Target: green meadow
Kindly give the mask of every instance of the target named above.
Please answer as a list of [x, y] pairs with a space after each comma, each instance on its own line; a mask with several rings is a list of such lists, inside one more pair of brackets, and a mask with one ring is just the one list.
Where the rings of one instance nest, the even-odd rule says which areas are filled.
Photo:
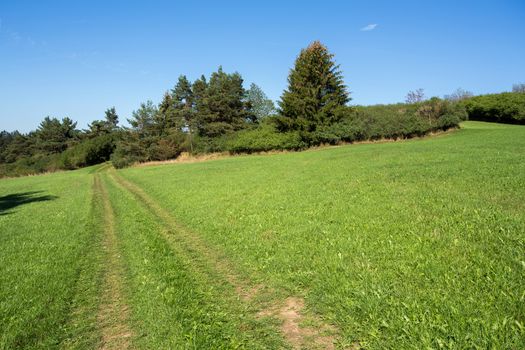
[[525, 126], [470, 122], [463, 123], [461, 129], [420, 139], [392, 142], [365, 143], [267, 155], [248, 155], [191, 163], [177, 163], [115, 170], [109, 163], [75, 171], [0, 180], [0, 349], [124, 349], [518, 349], [525, 348]]

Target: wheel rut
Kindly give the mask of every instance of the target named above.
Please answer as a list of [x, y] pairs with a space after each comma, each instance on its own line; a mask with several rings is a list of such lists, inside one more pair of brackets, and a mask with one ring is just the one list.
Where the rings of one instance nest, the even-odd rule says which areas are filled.
[[104, 232], [103, 247], [105, 255], [105, 263], [101, 301], [97, 317], [101, 338], [98, 349], [129, 349], [132, 333], [128, 325], [129, 315], [129, 311], [123, 296], [123, 284], [124, 268], [118, 246], [118, 240], [115, 227], [115, 219], [113, 209], [109, 200], [108, 192], [98, 174], [94, 174], [94, 187], [95, 195], [98, 197], [103, 210], [103, 218]]
[[[198, 274], [210, 276], [210, 283], [226, 283], [232, 288], [238, 301], [254, 312], [256, 319], [272, 318], [280, 321], [279, 331], [290, 347], [294, 349], [336, 349], [338, 330], [333, 326], [325, 323], [317, 316], [306, 312], [304, 299], [297, 296], [283, 298], [278, 296], [286, 293], [269, 289], [260, 284], [255, 284], [240, 274], [232, 262], [221, 252], [209, 246], [200, 235], [185, 227], [176, 221], [171, 214], [145, 192], [142, 188], [119, 175], [114, 169], [110, 169], [108, 173], [110, 177], [119, 187], [132, 194], [151, 213], [158, 218], [164, 229], [161, 233], [177, 254], [185, 256]], [[305, 321], [316, 326], [304, 326]]]

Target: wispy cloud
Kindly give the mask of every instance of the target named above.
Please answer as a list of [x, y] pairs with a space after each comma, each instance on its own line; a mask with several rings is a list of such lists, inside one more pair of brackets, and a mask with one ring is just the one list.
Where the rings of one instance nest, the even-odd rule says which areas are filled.
[[12, 30], [6, 26], [0, 17], [0, 39], [5, 38], [5, 39], [14, 43], [18, 45], [33, 46], [41, 45], [44, 46], [45, 44], [37, 42], [32, 37], [23, 35], [17, 31]]
[[375, 29], [379, 25], [377, 24], [369, 24], [359, 30], [362, 31], [371, 31]]

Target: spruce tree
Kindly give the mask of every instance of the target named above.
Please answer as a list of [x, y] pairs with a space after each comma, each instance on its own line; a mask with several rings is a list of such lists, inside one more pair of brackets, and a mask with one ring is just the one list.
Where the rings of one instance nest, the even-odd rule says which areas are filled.
[[172, 94], [175, 106], [177, 120], [179, 120], [182, 126], [183, 131], [187, 132], [190, 149], [190, 153], [193, 153], [193, 137], [196, 126], [195, 125], [195, 105], [194, 101], [195, 99], [191, 84], [185, 75], [181, 75], [176, 85], [172, 90]]
[[[219, 67], [218, 71], [212, 74], [202, 97], [197, 100], [197, 114], [199, 121], [198, 126], [200, 135], [211, 137], [215, 137], [244, 128], [247, 121], [253, 118], [248, 104], [246, 100], [246, 92], [243, 86], [243, 79], [239, 73], [227, 74]], [[198, 86], [204, 85], [202, 81]], [[196, 88], [193, 92], [197, 95]]]
[[279, 103], [280, 107], [280, 128], [313, 131], [320, 125], [329, 125], [338, 120], [350, 98], [343, 80], [341, 72], [333, 59], [334, 55], [329, 52], [326, 47], [317, 40], [309, 45], [306, 49], [302, 49], [295, 62], [295, 66], [290, 72], [288, 79], [289, 86], [284, 92]]
[[178, 107], [183, 107], [192, 108], [193, 98], [192, 85], [185, 75], [180, 75], [177, 83], [172, 91], [172, 95], [174, 100]]
[[177, 116], [172, 95], [166, 91], [163, 98], [158, 107], [158, 111], [155, 115], [153, 119], [153, 123], [155, 131], [156, 136], [162, 137], [168, 134], [171, 129], [179, 129], [182, 127], [181, 123], [177, 120]]
[[191, 84], [185, 75], [181, 75], [178, 80], [177, 84], [172, 91], [172, 96], [177, 116], [176, 117], [183, 129], [191, 133], [193, 127], [194, 103], [194, 98]]
[[203, 130], [203, 125], [204, 121], [202, 116], [209, 113], [208, 108], [206, 101], [207, 97], [208, 84], [205, 76], [203, 74], [199, 79], [195, 80], [192, 85], [193, 99], [194, 123], [193, 123], [196, 130]]

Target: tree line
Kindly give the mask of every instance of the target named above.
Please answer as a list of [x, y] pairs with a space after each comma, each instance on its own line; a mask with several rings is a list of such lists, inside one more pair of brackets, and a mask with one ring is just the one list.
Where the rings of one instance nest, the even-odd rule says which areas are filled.
[[[423, 135], [429, 132], [457, 126], [460, 121], [468, 118], [467, 112], [477, 110], [464, 101], [476, 101], [469, 92], [459, 90], [443, 99], [435, 97], [426, 100], [421, 89], [409, 93], [405, 104], [368, 106], [348, 106], [351, 98], [339, 67], [334, 60], [334, 56], [322, 43], [315, 41], [299, 53], [288, 77], [288, 85], [276, 107], [256, 83], [246, 89], [241, 75], [237, 72], [227, 73], [220, 67], [208, 77], [204, 75], [192, 82], [185, 75], [181, 75], [172, 89], [166, 91], [158, 105], [149, 100], [141, 104], [128, 120], [129, 127], [119, 126], [119, 117], [114, 107], [107, 109], [104, 118], [91, 122], [86, 130], [78, 130], [75, 122], [69, 118], [61, 119], [46, 117], [35, 130], [26, 134], [4, 131], [0, 133], [0, 176], [17, 175], [62, 169], [73, 169], [111, 160], [116, 167], [123, 167], [138, 162], [173, 159], [183, 152], [194, 154], [213, 152], [247, 153], [274, 150], [297, 150], [316, 145], [384, 138], [404, 138]], [[522, 84], [514, 86], [515, 90], [523, 89]], [[520, 90], [510, 94], [525, 95]]]

